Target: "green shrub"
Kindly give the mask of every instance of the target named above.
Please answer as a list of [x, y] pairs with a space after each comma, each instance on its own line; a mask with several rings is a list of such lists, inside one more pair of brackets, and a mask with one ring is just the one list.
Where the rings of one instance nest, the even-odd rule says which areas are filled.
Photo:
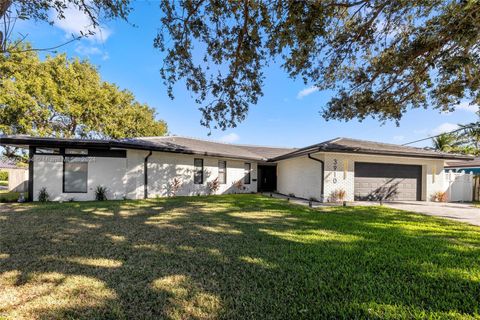
[[8, 181], [8, 176], [9, 176], [7, 171], [0, 171], [0, 181]]
[[47, 191], [46, 187], [44, 187], [40, 189], [38, 196], [38, 201], [41, 202], [46, 202], [50, 201], [50, 196], [48, 192]]
[[95, 197], [97, 201], [103, 201], [107, 200], [107, 188], [102, 186], [97, 186], [95, 192]]

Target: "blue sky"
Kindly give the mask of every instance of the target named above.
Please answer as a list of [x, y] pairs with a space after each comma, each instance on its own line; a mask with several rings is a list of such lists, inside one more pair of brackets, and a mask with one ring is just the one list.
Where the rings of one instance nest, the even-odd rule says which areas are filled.
[[[237, 143], [297, 147], [316, 143], [339, 136], [401, 144], [445, 131], [454, 129], [457, 123], [465, 123], [475, 121], [475, 109], [465, 104], [454, 113], [442, 114], [433, 110], [411, 110], [404, 116], [398, 128], [393, 122], [382, 125], [377, 120], [369, 119], [361, 123], [355, 120], [348, 122], [331, 121], [327, 122], [319, 115], [319, 111], [327, 104], [331, 93], [318, 91], [302, 82], [289, 79], [277, 65], [271, 66], [266, 72], [264, 95], [256, 106], [251, 106], [248, 118], [235, 129], [212, 131], [212, 135], [208, 137], [208, 130], [200, 125], [201, 114], [192, 96], [181, 84], [177, 85], [174, 92], [176, 99], [172, 101], [168, 96], [159, 74], [160, 66], [162, 62], [162, 54], [153, 47], [153, 40], [160, 25], [158, 2], [136, 2], [130, 18], [130, 24], [120, 21], [107, 22], [94, 37], [75, 42], [61, 48], [57, 52], [66, 52], [69, 57], [87, 58], [98, 67], [103, 79], [133, 92], [138, 100], [148, 104], [156, 109], [159, 117], [167, 121], [171, 134], [218, 140]], [[29, 35], [27, 39], [36, 47], [50, 47], [66, 41], [69, 37], [85, 27], [85, 17], [73, 11], [68, 11], [65, 20], [59, 21], [52, 27], [46, 23], [23, 22], [17, 25], [15, 32]], [[430, 140], [416, 145], [420, 146], [431, 145]]]

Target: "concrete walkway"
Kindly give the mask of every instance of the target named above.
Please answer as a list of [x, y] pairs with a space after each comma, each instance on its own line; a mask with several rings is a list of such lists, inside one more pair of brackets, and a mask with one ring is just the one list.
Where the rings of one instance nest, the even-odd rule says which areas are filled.
[[[474, 225], [480, 226], [480, 208], [467, 203], [444, 203], [415, 201], [403, 201], [401, 202], [389, 202], [382, 204], [385, 206], [391, 208], [413, 212], [427, 215], [440, 217], [467, 223]], [[274, 193], [263, 193], [266, 197], [271, 195], [276, 198], [286, 199], [288, 198], [291, 203], [308, 206], [310, 201], [303, 199], [289, 197]], [[349, 202], [347, 206], [376, 206], [381, 205], [377, 202], [359, 202]], [[312, 202], [312, 207], [318, 207], [337, 206], [342, 204]]]

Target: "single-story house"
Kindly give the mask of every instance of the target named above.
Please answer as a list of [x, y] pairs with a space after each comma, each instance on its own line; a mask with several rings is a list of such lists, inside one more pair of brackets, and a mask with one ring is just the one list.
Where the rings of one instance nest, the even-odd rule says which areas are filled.
[[452, 154], [419, 148], [345, 138], [338, 138], [302, 148], [281, 148], [222, 143], [175, 136], [103, 140], [43, 138], [26, 136], [0, 136], [0, 145], [16, 146], [29, 149], [29, 200], [37, 200], [39, 191], [45, 187], [52, 200], [94, 200], [96, 186], [108, 187], [108, 199], [138, 199], [158, 196], [239, 193], [249, 193], [274, 191], [307, 199], [327, 200], [342, 190], [345, 200], [372, 200], [382, 197], [387, 199], [428, 201], [436, 191], [442, 191], [444, 168], [446, 160], [471, 160], [469, 156]]
[[463, 171], [467, 173], [472, 173], [476, 175], [480, 175], [480, 157], [478, 157], [471, 161], [448, 161], [446, 164], [445, 168], [446, 172], [450, 172], [451, 171], [455, 172], [459, 172]]

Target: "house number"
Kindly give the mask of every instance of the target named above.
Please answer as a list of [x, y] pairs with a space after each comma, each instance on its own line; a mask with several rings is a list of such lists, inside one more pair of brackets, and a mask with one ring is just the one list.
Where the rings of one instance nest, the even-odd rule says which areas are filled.
[[334, 176], [333, 179], [333, 183], [337, 183], [336, 170], [337, 172], [338, 166], [338, 161], [339, 160], [335, 159], [333, 161], [333, 167], [334, 173], [333, 171]]

